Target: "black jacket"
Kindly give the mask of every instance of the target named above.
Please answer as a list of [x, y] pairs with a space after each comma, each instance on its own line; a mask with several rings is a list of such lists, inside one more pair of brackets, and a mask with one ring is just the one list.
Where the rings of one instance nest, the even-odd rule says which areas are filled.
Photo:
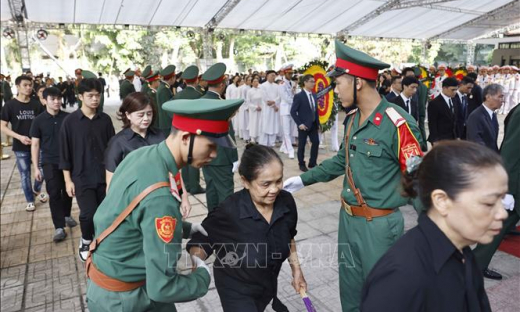
[[310, 102], [306, 92], [303, 90], [294, 96], [293, 103], [291, 107], [291, 115], [297, 126], [303, 124], [310, 130], [318, 127], [319, 123], [318, 110], [318, 103], [316, 95], [312, 94], [314, 100], [315, 108], [315, 112], [312, 111]]
[[[411, 111], [411, 115], [417, 122], [419, 119], [418, 108], [417, 97], [413, 97], [411, 98], [410, 99]], [[407, 113], [408, 112], [407, 107], [406, 109], [405, 103], [402, 97], [398, 96], [389, 101], [399, 106], [404, 109]]]
[[216, 286], [223, 285], [245, 295], [262, 295], [267, 294], [275, 296], [277, 287], [277, 279], [282, 265], [290, 254], [290, 242], [297, 233], [296, 227], [298, 216], [295, 202], [291, 194], [282, 190], [275, 201], [270, 223], [260, 214], [254, 205], [248, 190], [244, 189], [228, 197], [203, 220], [202, 225], [209, 235], [206, 237], [199, 233], [195, 233], [185, 249], [189, 252], [190, 247], [197, 246], [202, 247], [208, 256], [215, 252], [214, 273]]
[[475, 84], [470, 95], [468, 97], [468, 109], [467, 116], [468, 116], [483, 103], [483, 91], [481, 87], [479, 85]]
[[455, 116], [456, 116], [458, 112], [457, 107], [454, 103], [454, 113], [452, 113], [446, 102], [441, 94], [429, 103], [428, 108], [428, 119], [429, 131], [430, 131], [428, 139], [429, 142], [434, 143], [441, 140], [452, 139], [457, 139], [456, 120]]
[[467, 121], [467, 139], [485, 146], [498, 152], [498, 147], [497, 143], [498, 135], [493, 126], [492, 121], [483, 104], [481, 106], [473, 111], [469, 117]]

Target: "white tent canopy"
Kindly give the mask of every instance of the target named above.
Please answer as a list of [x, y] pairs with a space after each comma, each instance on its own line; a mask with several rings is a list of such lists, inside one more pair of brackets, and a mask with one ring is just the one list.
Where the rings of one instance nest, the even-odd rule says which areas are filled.
[[415, 39], [439, 39], [472, 40], [493, 31], [514, 25], [518, 25], [520, 13], [520, 0], [514, 0], [358, 0], [145, 0], [1, 0], [1, 18], [2, 24], [14, 19], [16, 5], [25, 7], [27, 23], [37, 25], [41, 23], [131, 25], [152, 26], [208, 27], [252, 30], [328, 34], [345, 34], [357, 36]]

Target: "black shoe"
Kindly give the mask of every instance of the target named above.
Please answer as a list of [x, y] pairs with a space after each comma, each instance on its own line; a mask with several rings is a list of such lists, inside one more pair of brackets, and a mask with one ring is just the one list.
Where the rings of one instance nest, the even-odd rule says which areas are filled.
[[308, 168], [304, 165], [300, 165], [299, 168], [302, 172], [307, 172], [308, 170]]
[[202, 187], [200, 187], [197, 191], [193, 192], [190, 192], [190, 194], [194, 195], [198, 194], [202, 194], [206, 192], [206, 189]]
[[311, 169], [315, 167], [317, 165], [309, 165], [308, 168]]
[[495, 280], [502, 280], [502, 275], [497, 272], [492, 270], [488, 268], [486, 268], [485, 270], [484, 268], [483, 275], [484, 277]]

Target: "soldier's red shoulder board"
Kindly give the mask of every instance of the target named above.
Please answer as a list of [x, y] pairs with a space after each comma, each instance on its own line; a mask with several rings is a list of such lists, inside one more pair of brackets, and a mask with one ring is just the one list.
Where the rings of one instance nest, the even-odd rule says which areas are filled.
[[397, 128], [398, 140], [398, 157], [401, 171], [406, 170], [406, 159], [412, 156], [418, 156], [422, 157], [423, 153], [420, 147], [420, 145], [417, 139], [410, 128], [404, 117], [397, 112], [394, 107], [388, 107], [385, 111], [394, 124]]

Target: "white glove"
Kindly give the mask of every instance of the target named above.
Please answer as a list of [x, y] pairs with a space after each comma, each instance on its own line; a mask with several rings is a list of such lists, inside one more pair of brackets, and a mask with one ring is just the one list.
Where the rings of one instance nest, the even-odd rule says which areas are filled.
[[237, 162], [233, 162], [233, 166], [232, 171], [234, 173], [238, 171], [239, 163], [239, 161], [235, 161]]
[[205, 236], [208, 236], [208, 234], [201, 224], [202, 223], [192, 223], [191, 225], [190, 234], [190, 238], [194, 233], [199, 232]]
[[293, 193], [305, 187], [302, 180], [300, 176], [296, 176], [288, 179], [283, 183], [283, 189], [291, 193]]
[[211, 277], [211, 274], [209, 268], [202, 259], [201, 260], [198, 256], [192, 255], [191, 256], [192, 262], [195, 264], [197, 268], [201, 267], [205, 269]]
[[506, 194], [504, 198], [502, 199], [502, 203], [505, 209], [509, 211], [511, 211], [513, 210], [515, 205], [515, 201], [514, 197], [510, 194]]

